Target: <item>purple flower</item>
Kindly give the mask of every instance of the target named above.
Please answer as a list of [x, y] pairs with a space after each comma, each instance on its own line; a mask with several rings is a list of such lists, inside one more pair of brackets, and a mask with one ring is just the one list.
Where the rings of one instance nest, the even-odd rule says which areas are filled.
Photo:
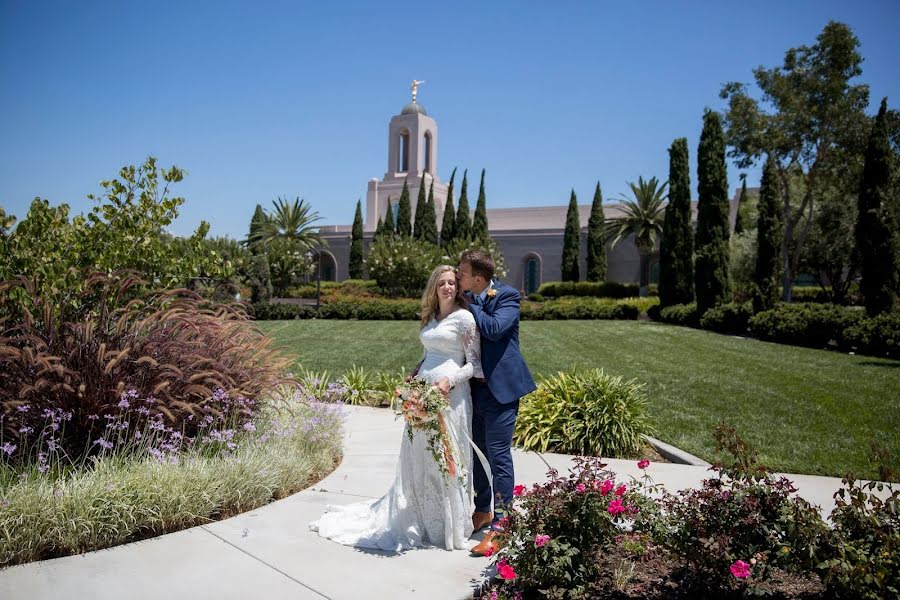
[[256, 431], [256, 427], [253, 422], [249, 421], [248, 421], [243, 424], [243, 429], [246, 431], [250, 432], [254, 432]]
[[140, 431], [136, 431], [134, 434], [134, 438], [139, 441], [142, 437], [142, 435]]
[[89, 420], [93, 421], [99, 419], [99, 416], [95, 414], [94, 415], [90, 415], [86, 418]]
[[30, 410], [30, 406], [26, 404], [27, 405], [20, 405], [16, 407], [16, 411], [23, 413], [27, 412]]
[[8, 442], [0, 446], [0, 451], [4, 452], [6, 455], [10, 455], [16, 450], [17, 446]]
[[25, 434], [29, 434], [33, 432], [33, 428], [29, 426], [24, 426], [19, 429], [19, 433]]
[[123, 396], [117, 404], [118, 408], [122, 409], [126, 409], [130, 407], [130, 405], [129, 400], [125, 397]]
[[103, 438], [98, 438], [100, 439], [95, 440], [94, 444], [99, 444], [102, 448], [107, 449], [111, 449], [114, 445], [110, 442], [109, 442]]
[[3, 499], [1, 504], [3, 508], [7, 508], [10, 504], [9, 500], [5, 499]]

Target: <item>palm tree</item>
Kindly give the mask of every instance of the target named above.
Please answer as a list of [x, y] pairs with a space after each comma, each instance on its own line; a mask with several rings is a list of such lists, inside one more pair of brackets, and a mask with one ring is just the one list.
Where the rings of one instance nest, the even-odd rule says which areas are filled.
[[311, 210], [311, 206], [303, 200], [298, 197], [291, 203], [279, 196], [273, 203], [275, 210], [269, 217], [264, 226], [253, 239], [248, 241], [252, 244], [267, 244], [277, 239], [291, 240], [293, 246], [302, 252], [321, 245], [323, 241], [314, 223], [320, 220], [318, 213]]
[[627, 236], [632, 235], [640, 257], [640, 296], [645, 297], [649, 295], [650, 257], [662, 232], [665, 208], [663, 204], [667, 196], [666, 189], [668, 182], [660, 184], [655, 176], [646, 181], [640, 176], [637, 183], [628, 182], [634, 199], [621, 196], [620, 208], [622, 215], [609, 221], [607, 235], [613, 238], [611, 248]]

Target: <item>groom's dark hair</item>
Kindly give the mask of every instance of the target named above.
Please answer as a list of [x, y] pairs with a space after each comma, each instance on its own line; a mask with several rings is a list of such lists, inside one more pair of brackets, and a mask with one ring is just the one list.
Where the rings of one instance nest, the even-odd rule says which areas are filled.
[[460, 257], [460, 263], [465, 262], [471, 264], [472, 275], [481, 275], [486, 281], [490, 281], [494, 277], [495, 264], [491, 254], [483, 250], [475, 249], [464, 251]]

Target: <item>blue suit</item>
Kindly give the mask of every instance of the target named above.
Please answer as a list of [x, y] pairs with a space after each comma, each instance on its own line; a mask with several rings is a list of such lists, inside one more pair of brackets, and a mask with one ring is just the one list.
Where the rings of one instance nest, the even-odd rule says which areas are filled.
[[493, 479], [493, 496], [487, 476], [478, 459], [474, 460], [475, 509], [480, 512], [490, 512], [491, 500], [494, 499], [494, 522], [500, 518], [503, 506], [511, 504], [513, 498], [514, 474], [511, 447], [520, 398], [537, 389], [532, 376], [520, 352], [518, 339], [521, 296], [518, 291], [507, 285], [495, 283], [492, 289], [497, 292], [483, 301], [474, 296], [469, 308], [475, 319], [481, 338], [481, 360], [485, 384], [472, 379], [473, 417], [472, 434], [475, 443], [488, 459]]

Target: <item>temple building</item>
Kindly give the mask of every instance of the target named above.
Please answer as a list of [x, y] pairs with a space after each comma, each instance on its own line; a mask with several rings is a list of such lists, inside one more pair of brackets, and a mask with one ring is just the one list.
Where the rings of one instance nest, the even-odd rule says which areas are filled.
[[[387, 169], [382, 179], [374, 178], [368, 182], [364, 210], [364, 243], [366, 254], [379, 219], [384, 217], [389, 197], [395, 212], [404, 181], [408, 184], [413, 212], [423, 179], [426, 190], [434, 183], [434, 197], [438, 228], [442, 222], [449, 187], [438, 176], [438, 130], [436, 122], [416, 100], [414, 81], [413, 100], [391, 118], [388, 127]], [[487, 209], [489, 231], [504, 256], [508, 272], [502, 280], [526, 293], [534, 292], [543, 282], [560, 281], [564, 231], [568, 204], [546, 206]], [[352, 225], [325, 225], [319, 229], [328, 246], [322, 249], [322, 279], [338, 281], [347, 279]], [[607, 249], [607, 280], [625, 283], [639, 282], [639, 256], [631, 238], [620, 241], [612, 250]], [[586, 273], [587, 226], [591, 208], [590, 203], [578, 206], [581, 229], [581, 274]], [[608, 220], [621, 214], [618, 205], [604, 201], [604, 213]], [[737, 189], [731, 201], [730, 221], [733, 230], [740, 192]], [[651, 282], [655, 281], [658, 274], [658, 253], [654, 253], [651, 262]], [[696, 219], [696, 200], [692, 210]], [[459, 203], [457, 189], [454, 204]], [[352, 207], [348, 205], [348, 214], [352, 214]]]

